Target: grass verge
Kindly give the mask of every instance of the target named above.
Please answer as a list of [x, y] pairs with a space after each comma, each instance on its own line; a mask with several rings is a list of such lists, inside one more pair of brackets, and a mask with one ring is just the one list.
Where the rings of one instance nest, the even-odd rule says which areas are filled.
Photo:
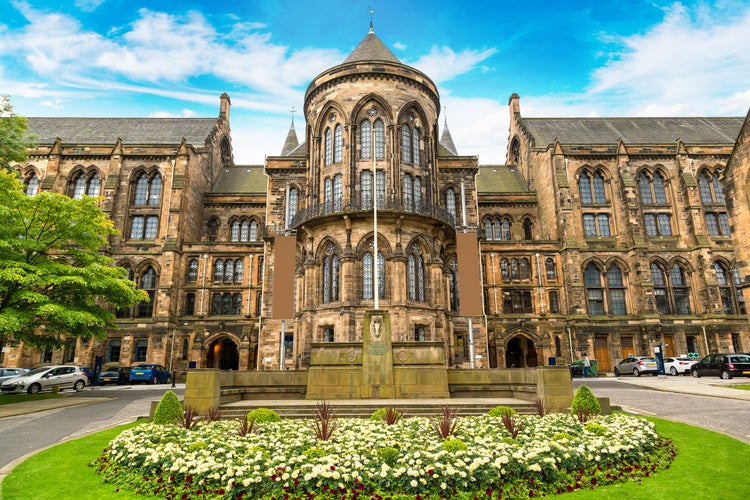
[[8, 394], [0, 395], [0, 405], [10, 404], [22, 402], [58, 398], [64, 396], [60, 394], [50, 393], [44, 393], [42, 394]]
[[[564, 494], [564, 499], [625, 499], [679, 498], [689, 493], [691, 500], [731, 500], [750, 497], [750, 486], [745, 465], [750, 464], [750, 445], [716, 432], [662, 419], [648, 418], [655, 423], [660, 434], [672, 439], [677, 447], [678, 453], [670, 469], [638, 482], [629, 482]], [[18, 466], [3, 482], [0, 497], [6, 500], [48, 500], [91, 498], [103, 498], [121, 500], [143, 500], [157, 498], [124, 491], [116, 492], [113, 485], [103, 483], [88, 464], [92, 462], [112, 438], [124, 429], [135, 424], [130, 424], [91, 435], [50, 448], [30, 458]]]

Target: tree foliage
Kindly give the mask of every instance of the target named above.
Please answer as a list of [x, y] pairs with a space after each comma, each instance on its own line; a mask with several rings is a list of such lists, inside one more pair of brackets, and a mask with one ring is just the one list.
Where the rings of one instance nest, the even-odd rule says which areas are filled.
[[85, 196], [77, 200], [56, 193], [42, 192], [35, 196], [27, 196], [15, 174], [0, 171], [0, 336], [6, 340], [20, 341], [39, 346], [59, 346], [66, 337], [104, 337], [108, 329], [114, 329], [114, 316], [109, 307], [126, 308], [148, 299], [147, 293], [136, 289], [135, 284], [127, 278], [125, 269], [113, 265], [112, 258], [100, 253], [109, 236], [117, 232], [112, 223], [98, 207], [99, 198]]
[[27, 150], [34, 146], [34, 137], [27, 134], [27, 121], [25, 117], [15, 115], [8, 96], [0, 96], [0, 169], [10, 171], [12, 163], [23, 163], [27, 158]]

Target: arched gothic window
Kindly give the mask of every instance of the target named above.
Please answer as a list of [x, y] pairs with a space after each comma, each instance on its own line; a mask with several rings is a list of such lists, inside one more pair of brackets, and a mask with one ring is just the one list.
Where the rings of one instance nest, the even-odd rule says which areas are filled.
[[527, 240], [533, 240], [532, 231], [533, 224], [530, 218], [526, 217], [523, 221], [524, 239]]
[[[374, 285], [373, 264], [373, 253], [368, 251], [363, 256], [362, 261], [363, 283], [363, 300], [374, 300], [374, 294], [373, 289]], [[379, 299], [385, 299], [385, 259], [383, 253], [378, 251], [378, 277]]]
[[370, 120], [363, 120], [360, 124], [360, 159], [372, 159], [372, 144], [373, 140], [372, 131], [372, 126]]
[[341, 174], [337, 174], [334, 178], [333, 187], [333, 208], [335, 212], [341, 211], [343, 204], [343, 177]]
[[407, 279], [408, 297], [410, 301], [425, 302], [425, 275], [424, 262], [419, 245], [414, 244], [408, 257], [407, 264]]
[[158, 280], [156, 271], [150, 266], [142, 273], [138, 288], [145, 291], [148, 295], [148, 302], [143, 302], [138, 305], [138, 318], [144, 318], [151, 317], [154, 311], [157, 285]]
[[195, 283], [198, 277], [198, 273], [199, 263], [197, 259], [190, 259], [188, 263], [188, 268], [186, 280], [189, 283]]
[[[446, 191], [446, 207], [448, 212], [453, 219], [455, 224], [457, 220], [456, 205], [456, 191], [452, 188], [448, 188]], [[485, 221], [485, 234], [486, 230], [487, 219]]]
[[736, 288], [739, 283], [739, 273], [735, 271], [731, 271], [723, 262], [715, 262], [714, 264], [721, 301], [722, 310], [724, 314], [732, 315], [737, 314], [745, 314], [745, 309], [744, 298], [742, 298], [741, 291]]
[[585, 270], [585, 284], [589, 314], [593, 316], [608, 314], [613, 315], [626, 315], [625, 289], [621, 271], [619, 267], [613, 263], [604, 274], [595, 263], [590, 263]]
[[374, 124], [375, 136], [375, 153], [376, 159], [385, 159], [385, 128], [384, 123], [381, 119], [377, 119]]
[[326, 254], [323, 259], [323, 292], [322, 303], [329, 303], [339, 301], [340, 275], [340, 257], [335, 252], [335, 244], [329, 243], [326, 249]]
[[97, 172], [90, 173], [88, 176], [82, 172], [81, 172], [75, 176], [73, 180], [73, 189], [72, 198], [77, 199], [81, 199], [83, 195], [92, 196], [99, 196], [101, 188], [101, 180]]
[[656, 307], [659, 314], [666, 315], [690, 315], [689, 288], [686, 281], [683, 269], [676, 262], [667, 273], [663, 267], [656, 262], [652, 262], [650, 266], [654, 291]]
[[372, 208], [373, 187], [372, 182], [372, 172], [368, 170], [360, 172], [360, 200], [362, 209], [368, 209]]
[[402, 127], [402, 161], [405, 163], [412, 163], [412, 137], [411, 128], [407, 125], [405, 123]]
[[324, 135], [324, 163], [326, 166], [332, 164], [333, 160], [333, 156], [332, 133], [330, 128], [326, 128]]
[[343, 153], [343, 127], [339, 124], [337, 124], [334, 130], [334, 156], [333, 160], [335, 163], [339, 163], [342, 161]]
[[707, 232], [710, 236], [721, 237], [727, 237], [731, 236], [731, 228], [729, 223], [728, 214], [725, 207], [725, 201], [718, 171], [711, 175], [705, 169], [700, 172], [698, 179], [699, 189], [701, 201], [704, 206], [704, 218]]
[[556, 267], [554, 258], [549, 257], [545, 259], [545, 265], [546, 277], [548, 282], [556, 282]]
[[136, 179], [135, 188], [134, 205], [139, 206], [157, 206], [161, 204], [162, 181], [162, 176], [157, 172], [150, 177], [145, 173], [140, 173]]
[[421, 148], [420, 140], [420, 136], [419, 129], [415, 127], [413, 132], [412, 141], [413, 149], [412, 153], [413, 159], [413, 165], [420, 165], [420, 146]]
[[333, 182], [330, 177], [325, 179], [324, 184], [324, 212], [328, 213], [332, 212], [333, 208]]
[[579, 178], [579, 191], [582, 204], [590, 205], [591, 204], [603, 204], [607, 203], [606, 194], [604, 183], [604, 178], [600, 171], [597, 170], [593, 175], [586, 171], [583, 172]]
[[287, 213], [287, 226], [291, 227], [298, 210], [298, 205], [299, 191], [293, 187], [289, 189], [286, 209]]
[[38, 193], [39, 185], [39, 180], [35, 172], [31, 172], [31, 173], [27, 178], [25, 184], [26, 185], [25, 189], [25, 193], [29, 196], [34, 196]]

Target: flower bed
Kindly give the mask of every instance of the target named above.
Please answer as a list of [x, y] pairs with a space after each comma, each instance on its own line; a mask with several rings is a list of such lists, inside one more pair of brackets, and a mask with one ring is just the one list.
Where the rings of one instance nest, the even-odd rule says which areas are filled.
[[658, 436], [652, 425], [644, 419], [620, 414], [599, 417], [584, 424], [566, 414], [521, 417], [524, 425], [514, 440], [498, 418], [487, 416], [461, 418], [454, 435], [448, 440], [440, 439], [428, 418], [406, 418], [393, 425], [362, 419], [340, 419], [331, 440], [319, 441], [307, 420], [288, 420], [256, 426], [255, 432], [243, 437], [237, 433], [238, 421], [202, 422], [189, 431], [178, 426], [145, 424], [125, 431], [113, 441], [94, 465], [107, 481], [131, 490], [180, 499], [208, 498], [283, 499], [306, 498], [401, 498], [408, 499], [449, 498], [515, 498], [541, 496], [648, 476], [655, 471], [669, 466], [674, 453], [672, 445]]

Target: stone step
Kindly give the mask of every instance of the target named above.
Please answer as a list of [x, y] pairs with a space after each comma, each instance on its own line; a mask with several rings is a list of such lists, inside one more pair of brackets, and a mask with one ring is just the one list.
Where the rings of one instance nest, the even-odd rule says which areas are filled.
[[[240, 418], [252, 410], [261, 407], [274, 410], [283, 418], [312, 418], [316, 409], [316, 402], [302, 402], [294, 404], [275, 404], [271, 400], [260, 403], [250, 401], [241, 401], [220, 406], [221, 418], [229, 419]], [[381, 403], [374, 402], [365, 404], [352, 404], [338, 405], [334, 403], [330, 403], [335, 412], [335, 416], [339, 418], [368, 418], [378, 409], [387, 406]], [[390, 405], [406, 417], [420, 416], [425, 417], [436, 417], [442, 415], [442, 405], [418, 403], [414, 404]], [[458, 416], [473, 416], [485, 414], [498, 404], [465, 403], [447, 405], [456, 410]], [[513, 407], [519, 414], [536, 414], [536, 407], [533, 403], [525, 402], [510, 402], [503, 405]]]

